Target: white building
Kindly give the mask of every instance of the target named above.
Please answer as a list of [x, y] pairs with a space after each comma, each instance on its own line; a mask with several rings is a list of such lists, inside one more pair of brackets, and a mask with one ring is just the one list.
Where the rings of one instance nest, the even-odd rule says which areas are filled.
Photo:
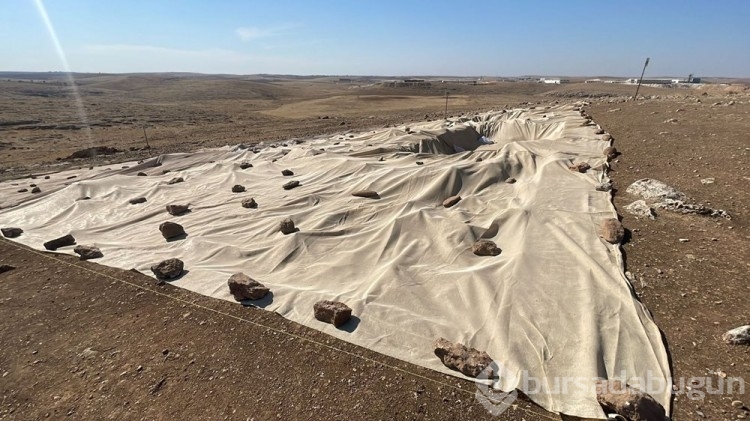
[[540, 78], [539, 82], [541, 83], [552, 84], [556, 84], [569, 83], [569, 80], [563, 79], [554, 79]]

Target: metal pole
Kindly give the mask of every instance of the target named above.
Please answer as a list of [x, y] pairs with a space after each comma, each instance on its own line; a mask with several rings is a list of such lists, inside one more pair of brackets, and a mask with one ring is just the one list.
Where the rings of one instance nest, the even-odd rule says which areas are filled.
[[643, 77], [645, 73], [645, 70], [648, 64], [649, 64], [650, 58], [647, 58], [644, 65], [641, 76], [640, 77], [635, 95], [633, 99], [635, 101], [637, 98], [638, 93], [640, 88]]
[[148, 140], [146, 132], [145, 125], [142, 126], [143, 129], [144, 137], [147, 147], [147, 148], [149, 152], [149, 157], [151, 154], [151, 149]]
[[448, 98], [449, 94], [448, 95], [448, 90], [446, 88], [445, 95], [445, 104], [444, 119], [447, 119]]

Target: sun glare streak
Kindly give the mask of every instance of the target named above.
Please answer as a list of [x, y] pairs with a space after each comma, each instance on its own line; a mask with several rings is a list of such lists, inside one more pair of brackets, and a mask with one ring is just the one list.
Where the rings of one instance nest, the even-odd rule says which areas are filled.
[[59, 41], [59, 39], [49, 17], [42, 0], [34, 0], [35, 5], [43, 22], [52, 41], [61, 63], [68, 82], [72, 89], [77, 112], [79, 118], [83, 124], [89, 145], [90, 147], [93, 142], [89, 121], [77, 86], [64, 51]]

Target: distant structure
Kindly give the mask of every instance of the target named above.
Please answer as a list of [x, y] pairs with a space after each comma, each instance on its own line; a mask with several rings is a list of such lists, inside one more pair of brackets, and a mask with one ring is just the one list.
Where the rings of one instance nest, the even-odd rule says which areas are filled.
[[[661, 85], [684, 84], [697, 84], [702, 83], [700, 77], [694, 77], [691, 73], [687, 79], [666, 78], [654, 79], [643, 79], [642, 84], [647, 85]], [[630, 84], [637, 84], [639, 79], [635, 78], [629, 78], [623, 83]]]
[[382, 82], [382, 85], [386, 87], [427, 87], [431, 86], [431, 83], [422, 79], [403, 79], [405, 80], [389, 81]]
[[550, 84], [559, 84], [568, 83], [571, 81], [567, 79], [548, 79], [543, 77], [539, 79], [540, 84], [541, 83]]

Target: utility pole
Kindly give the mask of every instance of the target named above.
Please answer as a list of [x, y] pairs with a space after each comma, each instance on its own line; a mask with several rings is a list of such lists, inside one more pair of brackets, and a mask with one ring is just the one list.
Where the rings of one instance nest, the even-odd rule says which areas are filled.
[[633, 99], [635, 101], [637, 98], [638, 93], [640, 88], [643, 77], [644, 76], [647, 65], [649, 64], [650, 58], [647, 57], [647, 58], [644, 65], [641, 76], [638, 83], [637, 89], [635, 95]]

